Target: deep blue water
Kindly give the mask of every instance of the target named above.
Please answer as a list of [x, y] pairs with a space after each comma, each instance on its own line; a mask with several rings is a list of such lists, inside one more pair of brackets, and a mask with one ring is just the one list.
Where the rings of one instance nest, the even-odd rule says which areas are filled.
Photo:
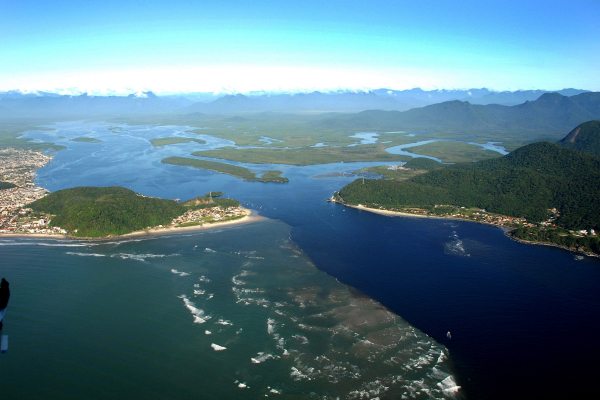
[[[510, 240], [498, 228], [465, 222], [404, 217], [388, 217], [324, 202], [332, 193], [352, 181], [352, 177], [318, 178], [314, 176], [331, 172], [350, 172], [375, 163], [333, 164], [304, 167], [277, 166], [291, 182], [285, 184], [245, 182], [229, 176], [183, 167], [160, 164], [160, 159], [169, 155], [186, 155], [205, 146], [190, 143], [155, 149], [138, 134], [125, 135], [103, 134], [91, 129], [104, 142], [95, 144], [68, 142], [69, 149], [59, 152], [53, 162], [38, 172], [39, 183], [52, 191], [82, 185], [121, 185], [146, 195], [186, 199], [219, 189], [267, 217], [280, 220], [291, 226], [291, 238], [310, 258], [318, 268], [374, 298], [415, 326], [447, 346], [457, 369], [458, 381], [467, 397], [481, 399], [581, 398], [596, 390], [595, 378], [599, 371], [600, 349], [597, 344], [600, 309], [600, 261], [588, 257], [576, 262], [573, 254], [557, 248], [521, 244]], [[273, 169], [273, 166], [242, 164], [257, 172]], [[46, 131], [29, 135], [61, 143]], [[148, 137], [165, 137], [165, 132], [153, 134], [148, 126]], [[67, 135], [82, 136], [73, 129]], [[452, 339], [445, 338], [448, 331], [452, 332]]]

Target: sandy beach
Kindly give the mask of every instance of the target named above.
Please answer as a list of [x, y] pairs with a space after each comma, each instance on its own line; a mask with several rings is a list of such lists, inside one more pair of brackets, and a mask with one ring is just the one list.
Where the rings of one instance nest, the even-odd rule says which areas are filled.
[[359, 206], [349, 205], [343, 204], [347, 207], [358, 209], [389, 216], [403, 216], [421, 218], [449, 219], [459, 219], [457, 218], [450, 218], [434, 216], [414, 214], [380, 209], [375, 209], [363, 206]]
[[171, 226], [167, 226], [160, 228], [156, 227], [148, 230], [137, 231], [122, 235], [116, 236], [109, 236], [98, 238], [94, 238], [76, 237], [67, 235], [49, 234], [32, 234], [28, 233], [18, 234], [0, 234], [0, 238], [47, 238], [71, 240], [91, 240], [116, 239], [132, 237], [138, 237], [162, 235], [184, 232], [209, 230], [234, 225], [243, 225], [263, 220], [267, 218], [258, 215], [254, 215], [252, 210], [240, 207], [246, 214], [244, 217], [238, 219], [220, 222], [208, 223], [202, 225], [181, 227]]

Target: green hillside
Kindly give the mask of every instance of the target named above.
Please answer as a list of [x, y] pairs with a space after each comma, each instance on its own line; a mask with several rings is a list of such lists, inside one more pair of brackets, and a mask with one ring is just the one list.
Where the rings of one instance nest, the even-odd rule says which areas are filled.
[[581, 124], [571, 131], [564, 139], [560, 140], [557, 144], [561, 146], [591, 154], [600, 157], [600, 121], [589, 121]]
[[184, 213], [186, 208], [174, 201], [140, 196], [131, 190], [120, 187], [79, 187], [57, 191], [28, 205], [35, 211], [56, 215], [51, 220], [51, 226], [58, 226], [68, 231], [70, 235], [81, 237], [102, 237], [110, 235], [120, 235], [144, 229], [150, 226], [167, 225], [176, 217]]
[[557, 208], [560, 214], [556, 222], [558, 226], [568, 229], [600, 229], [600, 158], [595, 157], [546, 142], [525, 146], [503, 157], [476, 163], [462, 163], [435, 170], [412, 178], [405, 182], [374, 180], [357, 180], [340, 190], [341, 199], [350, 204], [377, 204], [387, 208], [413, 206], [427, 208], [439, 204], [447, 204], [485, 209], [490, 212], [517, 217], [524, 217], [533, 222], [539, 222], [548, 219], [548, 209]]

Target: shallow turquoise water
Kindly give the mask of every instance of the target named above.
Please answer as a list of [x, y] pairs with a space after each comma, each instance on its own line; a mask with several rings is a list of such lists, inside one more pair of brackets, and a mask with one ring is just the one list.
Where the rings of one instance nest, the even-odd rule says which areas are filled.
[[444, 347], [371, 299], [361, 295], [322, 272], [289, 240], [289, 227], [282, 222], [267, 220], [253, 224], [201, 232], [116, 241], [87, 242], [31, 239], [0, 239], [2, 274], [9, 277], [13, 294], [7, 319], [7, 332], [10, 336], [10, 352], [0, 358], [0, 385], [3, 398], [53, 399], [86, 398], [254, 398], [266, 396], [297, 395], [301, 398], [362, 398], [382, 396], [389, 398], [430, 398], [452, 394], [444, 389], [455, 386]]

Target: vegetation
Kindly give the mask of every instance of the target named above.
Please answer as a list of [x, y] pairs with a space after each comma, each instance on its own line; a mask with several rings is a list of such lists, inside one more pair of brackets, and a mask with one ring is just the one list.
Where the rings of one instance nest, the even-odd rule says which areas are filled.
[[98, 139], [87, 137], [78, 137], [70, 140], [76, 142], [91, 143], [99, 143], [103, 141]]
[[556, 144], [572, 149], [588, 153], [600, 157], [600, 121], [589, 121], [578, 126], [574, 129], [563, 139]]
[[378, 145], [365, 145], [349, 147], [325, 147], [290, 149], [262, 149], [258, 148], [242, 149], [231, 149], [211, 150], [194, 152], [193, 155], [250, 163], [279, 164], [297, 165], [301, 166], [327, 163], [344, 162], [371, 161], [406, 161], [411, 158], [407, 156], [396, 155], [385, 152], [386, 146], [380, 144]]
[[218, 197], [223, 195], [223, 192], [219, 191], [214, 191], [216, 192], [209, 192], [204, 195], [207, 197]]
[[600, 229], [600, 184], [600, 158], [557, 146], [546, 141], [526, 146], [500, 158], [474, 163], [457, 164], [416, 176], [404, 182], [375, 180], [358, 180], [344, 187], [340, 192], [341, 199], [350, 204], [376, 204], [386, 208], [411, 206], [429, 208], [437, 204], [450, 204], [481, 208], [494, 213], [516, 217], [523, 217], [531, 221], [540, 222], [548, 219], [548, 209], [556, 208], [560, 215], [556, 220], [556, 225], [566, 229]]
[[363, 170], [381, 175], [383, 179], [394, 180], [406, 180], [417, 175], [423, 174], [430, 170], [442, 168], [448, 164], [437, 163], [437, 161], [425, 158], [413, 158], [405, 164], [394, 169], [390, 169], [388, 165], [364, 168]]
[[[217, 207], [223, 208], [232, 207], [237, 207], [241, 204], [236, 199], [228, 199], [200, 197], [181, 203], [175, 201], [143, 196], [122, 187], [79, 187], [57, 191], [28, 205], [33, 209], [33, 215], [52, 214], [50, 225], [60, 227], [68, 231], [71, 236], [96, 238], [112, 235], [121, 235], [161, 225], [169, 225], [173, 219], [183, 214], [188, 210], [194, 210]], [[225, 218], [228, 220], [236, 218]]]
[[450, 141], [439, 141], [410, 148], [409, 150], [418, 154], [438, 158], [447, 163], [455, 163], [484, 160], [498, 157], [501, 155], [494, 151], [484, 149], [476, 145], [462, 142]]
[[413, 158], [407, 162], [404, 166], [406, 168], [410, 168], [416, 170], [423, 170], [428, 171], [436, 169], [442, 168], [446, 165], [430, 159], [426, 158]]
[[83, 237], [102, 237], [110, 235], [120, 235], [144, 229], [148, 227], [169, 224], [176, 217], [185, 212], [185, 207], [175, 201], [141, 196], [128, 189], [117, 187], [79, 187], [57, 191], [30, 204], [30, 208], [38, 212], [42, 212], [54, 215], [51, 221], [50, 226], [58, 226], [68, 231], [72, 236]]
[[153, 146], [161, 146], [175, 144], [184, 143], [193, 141], [201, 144], [205, 144], [207, 142], [206, 141], [199, 139], [194, 138], [178, 137], [165, 137], [167, 138], [163, 138], [151, 139], [150, 142], [151, 142]]
[[449, 101], [420, 108], [415, 108], [404, 112], [371, 110], [353, 114], [339, 114], [323, 118], [312, 122], [313, 127], [342, 130], [351, 129], [366, 131], [383, 130], [395, 130], [399, 127], [404, 130], [453, 130], [457, 132], [497, 132], [505, 131], [519, 134], [532, 133], [537, 136], [547, 134], [564, 135], [564, 132], [583, 122], [600, 118], [600, 93], [588, 92], [569, 97], [563, 96], [557, 93], [546, 93], [536, 100], [513, 106], [487, 105], [476, 105], [461, 101]]
[[209, 208], [217, 206], [224, 208], [231, 207], [238, 207], [240, 204], [238, 200], [232, 199], [217, 198], [203, 197], [201, 196], [194, 199], [189, 200], [181, 204], [187, 209], [194, 210]]
[[17, 187], [15, 184], [8, 182], [6, 182], [0, 181], [0, 190], [8, 189], [12, 188]]
[[30, 130], [44, 130], [38, 126], [53, 122], [50, 120], [27, 118], [0, 118], [0, 148], [4, 148], [9, 147], [36, 150], [47, 150], [58, 151], [66, 147], [51, 143], [29, 142], [30, 139], [24, 138], [21, 137], [23, 132]]
[[196, 168], [209, 170], [220, 173], [228, 174], [237, 177], [242, 178], [246, 181], [275, 182], [287, 182], [289, 178], [281, 177], [282, 171], [269, 171], [259, 178], [255, 173], [246, 168], [223, 163], [216, 162], [182, 157], [169, 157], [162, 160], [160, 162], [168, 164], [188, 166]]
[[551, 243], [558, 246], [596, 254], [600, 254], [600, 238], [595, 235], [585, 235], [575, 234], [559, 229], [552, 229], [536, 227], [522, 227], [511, 232], [511, 236], [521, 240], [537, 243]]
[[388, 165], [379, 166], [371, 167], [364, 168], [364, 170], [369, 172], [381, 175], [383, 179], [394, 180], [406, 180], [416, 175], [421, 174], [427, 172], [422, 170], [415, 170], [406, 168], [396, 169], [388, 169]]

